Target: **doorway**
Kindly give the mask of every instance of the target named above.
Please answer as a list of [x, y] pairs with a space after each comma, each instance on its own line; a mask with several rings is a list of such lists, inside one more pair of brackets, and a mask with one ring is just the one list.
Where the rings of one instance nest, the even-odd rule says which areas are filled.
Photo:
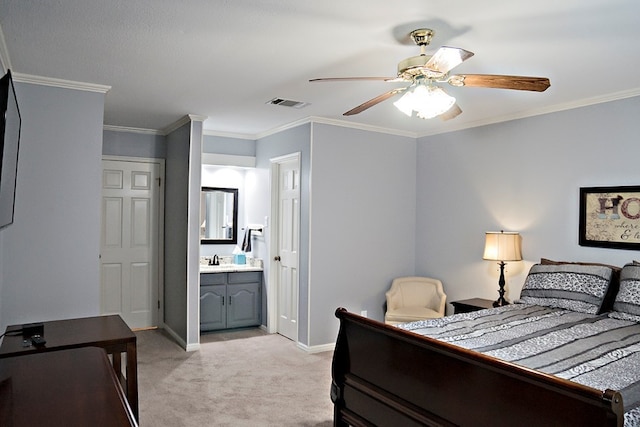
[[154, 159], [112, 157], [104, 156], [102, 162], [101, 244], [100, 259], [101, 289], [100, 305], [102, 314], [119, 314], [131, 329], [156, 327], [161, 322], [163, 305], [161, 301], [163, 278], [162, 250], [164, 207], [164, 159]]
[[298, 316], [299, 276], [298, 272], [299, 256], [300, 202], [300, 152], [277, 158], [271, 160], [271, 186], [272, 190], [271, 211], [272, 224], [270, 237], [271, 245], [270, 251], [272, 255], [270, 279], [271, 284], [268, 297], [269, 327], [270, 332], [276, 332], [296, 342], [298, 338]]

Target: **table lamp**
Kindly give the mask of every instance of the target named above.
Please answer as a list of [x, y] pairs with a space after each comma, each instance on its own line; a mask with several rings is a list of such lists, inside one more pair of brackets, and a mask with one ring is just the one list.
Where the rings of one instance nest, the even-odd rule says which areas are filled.
[[518, 261], [522, 260], [520, 237], [519, 232], [507, 232], [502, 231], [498, 232], [486, 232], [485, 245], [483, 259], [497, 261], [500, 267], [499, 288], [499, 298], [493, 303], [493, 307], [497, 307], [509, 304], [504, 297], [505, 292], [504, 288], [505, 284], [504, 269], [505, 265], [505, 261]]

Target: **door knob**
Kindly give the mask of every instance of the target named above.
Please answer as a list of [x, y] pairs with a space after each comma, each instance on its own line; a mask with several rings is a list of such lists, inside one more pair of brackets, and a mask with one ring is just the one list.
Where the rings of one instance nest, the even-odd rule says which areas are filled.
[[277, 262], [281, 261], [281, 257], [279, 256], [275, 256], [274, 259], [274, 261], [279, 261]]

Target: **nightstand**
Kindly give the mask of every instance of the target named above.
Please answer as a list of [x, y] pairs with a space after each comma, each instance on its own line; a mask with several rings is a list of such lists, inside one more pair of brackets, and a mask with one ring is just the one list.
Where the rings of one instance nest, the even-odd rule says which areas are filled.
[[470, 299], [450, 302], [454, 308], [454, 314], [465, 313], [476, 311], [484, 309], [493, 308], [493, 302], [495, 301], [479, 298], [474, 298]]

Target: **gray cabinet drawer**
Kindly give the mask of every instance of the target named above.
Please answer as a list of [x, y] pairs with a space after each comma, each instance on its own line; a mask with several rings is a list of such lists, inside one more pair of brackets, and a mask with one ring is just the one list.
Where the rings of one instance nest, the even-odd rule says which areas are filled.
[[249, 272], [238, 272], [228, 273], [228, 284], [239, 283], [250, 283], [261, 282], [262, 275], [262, 271], [253, 271]]
[[224, 284], [226, 283], [227, 273], [200, 273], [200, 285], [209, 285]]

